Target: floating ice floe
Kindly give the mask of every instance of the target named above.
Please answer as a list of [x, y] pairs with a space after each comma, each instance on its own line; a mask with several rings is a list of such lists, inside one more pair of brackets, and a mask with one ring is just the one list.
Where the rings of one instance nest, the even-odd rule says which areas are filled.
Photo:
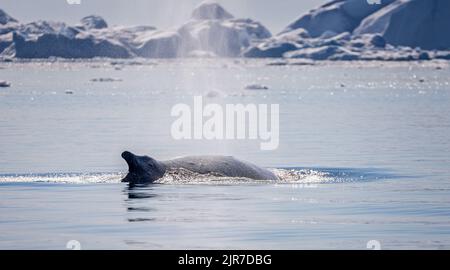
[[245, 88], [243, 89], [250, 90], [268, 90], [269, 88], [269, 87], [264, 85], [258, 84], [252, 84], [245, 86]]
[[0, 87], [10, 87], [11, 85], [12, 84], [8, 82], [3, 80], [0, 80]]
[[208, 91], [205, 96], [208, 98], [216, 98], [222, 96], [222, 95], [221, 91], [217, 90], [210, 90], [212, 91]]
[[118, 82], [122, 81], [122, 79], [116, 78], [94, 78], [89, 81], [94, 82]]

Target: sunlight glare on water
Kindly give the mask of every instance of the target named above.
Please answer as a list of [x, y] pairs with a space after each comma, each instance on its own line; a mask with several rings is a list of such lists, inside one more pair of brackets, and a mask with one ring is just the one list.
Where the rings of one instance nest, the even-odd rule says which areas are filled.
[[[382, 249], [450, 249], [450, 243], [450, 105], [450, 70], [447, 62], [405, 63], [322, 63], [273, 65], [272, 60], [189, 59], [185, 60], [140, 60], [139, 64], [123, 61], [120, 70], [109, 60], [1, 63], [1, 78], [12, 83], [11, 87], [0, 90], [0, 249], [65, 249], [67, 241], [75, 239], [86, 249], [148, 248], [152, 249], [239, 248], [308, 249], [365, 249], [369, 239], [380, 241]], [[193, 95], [203, 96], [205, 103], [230, 104], [280, 104], [280, 146], [276, 151], [262, 152], [258, 141], [248, 140], [172, 140], [170, 126], [174, 119], [170, 114], [172, 106], [178, 103], [192, 104]], [[164, 160], [179, 156], [211, 154], [230, 155], [274, 170], [280, 181], [251, 181], [244, 179], [222, 179], [209, 175], [198, 175], [183, 171], [169, 173], [155, 185], [135, 187], [120, 182], [128, 167], [119, 155], [126, 150]], [[252, 84], [265, 85], [265, 90], [249, 90], [245, 87]], [[100, 81], [95, 78], [116, 78], [112, 80]]]

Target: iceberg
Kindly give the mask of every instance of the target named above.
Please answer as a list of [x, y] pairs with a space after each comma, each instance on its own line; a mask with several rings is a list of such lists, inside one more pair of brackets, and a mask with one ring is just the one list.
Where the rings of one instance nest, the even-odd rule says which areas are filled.
[[245, 50], [242, 54], [245, 57], [259, 57], [276, 58], [283, 57], [284, 53], [298, 49], [300, 47], [304, 40], [310, 37], [308, 32], [304, 28], [300, 28], [295, 30], [280, 34], [274, 37], [267, 39], [260, 43], [250, 47]]
[[174, 58], [178, 56], [181, 44], [181, 36], [176, 32], [163, 31], [161, 32], [153, 32], [146, 36], [137, 38], [140, 43], [140, 45], [134, 50], [137, 56], [148, 58]]
[[18, 21], [9, 15], [1, 9], [0, 10], [0, 54], [13, 43], [13, 38], [12, 31], [14, 31]]
[[192, 51], [202, 51], [211, 52], [218, 56], [227, 57], [235, 57], [240, 55], [243, 50], [260, 40], [267, 38], [271, 36], [270, 32], [262, 25], [249, 19], [233, 19], [224, 21], [218, 20], [191, 21], [182, 26], [178, 31], [182, 38], [182, 53], [185, 55]]
[[319, 37], [325, 33], [333, 35], [345, 32], [352, 32], [360, 23], [365, 17], [395, 1], [393, 0], [382, 0], [380, 4], [374, 5], [370, 5], [364, 0], [336, 0], [325, 4], [317, 8], [312, 10], [287, 26], [282, 32], [283, 33], [289, 32], [293, 30], [301, 28], [307, 30], [311, 37]]
[[101, 29], [108, 28], [108, 24], [106, 22], [102, 17], [94, 15], [90, 15], [92, 16], [88, 16], [81, 19], [81, 23], [83, 28], [88, 30], [89, 29]]
[[190, 54], [193, 51], [199, 51], [210, 52], [217, 56], [228, 57], [233, 57], [240, 56], [243, 51], [250, 46], [272, 36], [269, 30], [260, 23], [249, 19], [243, 19], [235, 18], [228, 12], [216, 3], [204, 2], [197, 7], [193, 12], [190, 20], [179, 28], [178, 32], [182, 38], [182, 42], [181, 55], [185, 56]]
[[1, 53], [12, 44], [13, 40], [13, 36], [12, 32], [6, 34], [0, 35], [0, 53]]
[[22, 24], [5, 13], [0, 12], [0, 21], [7, 26], [0, 25], [0, 52], [2, 57], [35, 58], [59, 57], [66, 58], [91, 58], [95, 57], [126, 58], [138, 57], [151, 58], [195, 57], [204, 56], [235, 57], [240, 56], [245, 49], [272, 36], [269, 30], [260, 23], [249, 19], [236, 18], [218, 4], [210, 1], [202, 3], [193, 10], [190, 20], [178, 28], [162, 31], [150, 26], [134, 26], [130, 27], [118, 26], [110, 27], [102, 17], [95, 15], [84, 17], [78, 25], [69, 26], [61, 22], [40, 21]]
[[116, 41], [132, 52], [132, 57], [136, 53], [136, 49], [141, 46], [144, 41], [144, 39], [155, 33], [157, 29], [152, 26], [114, 26], [112, 27], [96, 29], [91, 29], [88, 31], [83, 31], [78, 34], [78, 37], [93, 37], [99, 39]]
[[446, 59], [449, 54], [444, 52], [450, 50], [450, 0], [386, 0], [377, 5], [369, 5], [366, 1], [352, 0], [334, 0], [311, 11], [289, 25], [279, 34], [247, 48], [242, 55], [246, 57], [268, 57], [299, 58], [315, 60], [368, 60], [401, 61], [439, 59]]
[[1, 8], [0, 11], [0, 25], [5, 25], [9, 23], [17, 23], [18, 21], [9, 15], [4, 11]]
[[370, 5], [366, 0], [333, 0], [306, 13], [290, 24], [280, 33], [273, 36], [262, 23], [246, 18], [236, 18], [218, 3], [209, 1], [200, 3], [192, 12], [190, 19], [182, 25], [166, 30], [159, 30], [151, 26], [110, 26], [102, 17], [95, 15], [86, 16], [77, 24], [73, 26], [61, 22], [41, 21], [21, 23], [0, 9], [0, 59], [23, 58], [47, 58], [51, 57], [72, 58], [91, 58], [95, 57], [122, 58], [230, 57], [279, 58], [302, 60], [329, 60], [333, 61], [372, 60], [399, 61], [441, 59], [450, 59], [450, 0], [382, 0], [376, 5]]
[[[126, 58], [131, 56], [132, 54], [121, 42], [114, 39], [109, 39], [93, 33], [87, 33], [83, 27], [78, 27], [68, 26], [64, 23], [60, 22], [43, 21], [31, 22], [33, 23], [22, 24], [18, 23], [14, 25], [8, 34], [6, 39], [8, 47], [4, 45], [0, 45], [0, 47], [4, 47], [1, 54], [4, 56], [22, 58], [47, 58], [51, 57], [74, 58], [88, 58], [99, 57]], [[5, 38], [0, 38], [0, 43], [5, 45]], [[98, 26], [91, 26], [97, 29]]]
[[371, 34], [376, 33], [381, 34], [387, 43], [397, 46], [419, 47], [423, 49], [432, 50], [450, 50], [450, 1], [446, 0], [399, 0], [391, 5], [371, 15], [364, 19], [356, 30], [354, 34], [358, 35], [370, 33]]
[[57, 33], [44, 33], [33, 39], [29, 39], [25, 36], [18, 33], [14, 33], [12, 46], [14, 56], [20, 58], [47, 58], [51, 57], [74, 58], [88, 58], [99, 57], [122, 58], [126, 58], [131, 56], [131, 53], [118, 42], [102, 39], [97, 39], [93, 37], [80, 37]]
[[229, 19], [233, 18], [233, 16], [217, 3], [208, 1], [205, 1], [193, 10], [192, 15], [192, 19], [199, 20], [222, 20]]

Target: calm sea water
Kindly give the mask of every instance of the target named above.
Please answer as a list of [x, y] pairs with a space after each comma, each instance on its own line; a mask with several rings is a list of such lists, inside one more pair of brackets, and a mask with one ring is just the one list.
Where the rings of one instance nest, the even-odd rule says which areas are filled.
[[[187, 60], [134, 63], [100, 60], [89, 62], [0, 63], [0, 79], [12, 82], [11, 88], [0, 88], [0, 249], [66, 249], [67, 241], [78, 240], [82, 249], [203, 249], [214, 248], [247, 249], [365, 249], [368, 241], [377, 240], [383, 249], [450, 249], [450, 68], [448, 62], [408, 63], [333, 63], [310, 65], [270, 66], [267, 61], [221, 60]], [[209, 141], [205, 140], [173, 141], [170, 132], [172, 106], [178, 103], [192, 104], [194, 96], [203, 95], [205, 103], [280, 104], [280, 147], [274, 151], [260, 151], [260, 141], [250, 140]], [[232, 155], [266, 167], [284, 169], [277, 171], [291, 176], [280, 182], [212, 181], [166, 182], [146, 187], [131, 188], [119, 181], [128, 168], [119, 155], [124, 149], [162, 159], [185, 155], [208, 154]], [[269, 86], [268, 90], [244, 90], [245, 86], [254, 83]], [[94, 82], [99, 78], [114, 78], [109, 82]]]

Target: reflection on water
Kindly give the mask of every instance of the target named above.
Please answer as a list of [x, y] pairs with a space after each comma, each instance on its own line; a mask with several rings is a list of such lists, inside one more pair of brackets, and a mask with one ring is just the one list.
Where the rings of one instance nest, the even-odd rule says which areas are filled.
[[236, 248], [252, 249], [345, 248], [364, 249], [368, 240], [379, 239], [384, 249], [395, 248], [450, 248], [450, 200], [448, 195], [449, 183], [430, 183], [420, 178], [390, 178], [378, 171], [375, 177], [370, 180], [308, 184], [258, 183], [248, 184], [202, 185], [155, 184], [147, 186], [130, 186], [126, 183], [98, 184], [20, 183], [0, 183], [0, 214], [1, 248], [41, 248], [64, 249], [67, 241], [74, 239], [80, 242], [84, 249], [107, 248], [185, 249]]
[[[147, 199], [152, 198], [158, 196], [155, 194], [150, 193], [151, 191], [151, 189], [140, 187], [129, 187], [128, 190], [128, 198], [129, 200], [140, 199]], [[139, 190], [136, 189], [140, 188], [139, 189]]]
[[158, 200], [158, 194], [153, 190], [152, 185], [141, 185], [128, 184], [127, 188], [123, 188], [123, 192], [127, 199], [125, 201], [125, 205], [130, 216], [133, 216], [128, 218], [128, 222], [145, 222], [156, 221], [152, 214], [152, 212], [156, 211], [156, 208], [152, 207], [152, 200]]

